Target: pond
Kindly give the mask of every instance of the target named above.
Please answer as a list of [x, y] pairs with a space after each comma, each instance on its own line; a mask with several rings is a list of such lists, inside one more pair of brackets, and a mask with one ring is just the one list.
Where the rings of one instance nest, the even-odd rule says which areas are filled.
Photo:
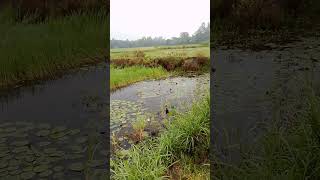
[[24, 87], [8, 92], [3, 92], [0, 97], [0, 175], [0, 179], [16, 178], [20, 176], [26, 179], [42, 178], [59, 179], [84, 179], [88, 177], [95, 179], [102, 176], [105, 172], [107, 156], [106, 141], [107, 133], [106, 120], [107, 98], [106, 89], [106, 66], [102, 64], [95, 67], [85, 67], [66, 75], [61, 78], [40, 83], [32, 86]]
[[[130, 140], [125, 136], [130, 132], [132, 125], [139, 117], [144, 115], [146, 119], [150, 121], [149, 124], [157, 122], [160, 124], [163, 117], [167, 113], [175, 110], [180, 112], [186, 110], [193, 102], [201, 97], [209, 94], [209, 86], [210, 82], [209, 73], [198, 76], [182, 77], [173, 77], [161, 80], [152, 80], [140, 82], [113, 92], [110, 97], [110, 117], [111, 133], [116, 134], [115, 136], [122, 141], [120, 145], [124, 148], [130, 147]], [[149, 129], [149, 133], [154, 129]]]

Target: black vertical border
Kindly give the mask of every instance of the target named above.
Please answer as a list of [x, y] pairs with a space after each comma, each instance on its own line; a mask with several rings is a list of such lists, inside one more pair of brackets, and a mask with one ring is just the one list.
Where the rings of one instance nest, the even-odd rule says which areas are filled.
[[215, 0], [210, 0], [210, 47], [209, 45], [210, 49], [210, 148], [209, 152], [210, 166], [210, 180], [213, 176], [214, 170], [214, 146], [214, 105], [214, 77], [216, 69], [214, 64], [213, 45], [212, 43], [214, 38], [212, 32], [214, 24], [214, 20], [212, 15], [213, 5]]
[[106, 65], [106, 72], [105, 91], [107, 95], [107, 107], [106, 111], [107, 113], [106, 120], [106, 124], [105, 124], [107, 128], [106, 137], [108, 154], [107, 152], [107, 167], [106, 165], [107, 170], [106, 171], [107, 179], [110, 179], [111, 175], [110, 170], [110, 146], [110, 0], [107, 0], [107, 6], [108, 22], [108, 27], [104, 27], [106, 30], [106, 37], [107, 48], [105, 57]]

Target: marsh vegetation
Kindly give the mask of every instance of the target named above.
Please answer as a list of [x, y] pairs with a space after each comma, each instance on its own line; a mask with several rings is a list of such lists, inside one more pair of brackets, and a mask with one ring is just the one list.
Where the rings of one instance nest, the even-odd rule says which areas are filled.
[[5, 88], [19, 86], [35, 80], [51, 79], [63, 74], [68, 70], [85, 65], [98, 63], [104, 61], [104, 56], [107, 46], [108, 16], [104, 8], [96, 11], [82, 11], [70, 13], [62, 16], [45, 16], [45, 18], [39, 19], [36, 13], [30, 10], [30, 13], [23, 14], [22, 19], [16, 19], [17, 14], [21, 13], [19, 8], [9, 7], [2, 7], [0, 15], [0, 32], [1, 36], [0, 45], [0, 87]]

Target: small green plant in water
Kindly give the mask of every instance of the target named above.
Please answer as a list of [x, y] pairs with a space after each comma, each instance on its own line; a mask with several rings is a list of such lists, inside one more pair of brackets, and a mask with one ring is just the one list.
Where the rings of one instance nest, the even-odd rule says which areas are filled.
[[137, 116], [137, 119], [132, 125], [134, 131], [132, 135], [134, 141], [140, 142], [146, 135], [144, 132], [144, 130], [146, 126], [147, 117], [143, 115], [139, 115], [141, 116]]

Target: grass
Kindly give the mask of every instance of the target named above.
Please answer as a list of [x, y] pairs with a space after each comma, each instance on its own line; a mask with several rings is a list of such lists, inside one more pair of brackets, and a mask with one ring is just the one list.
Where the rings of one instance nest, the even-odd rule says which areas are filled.
[[194, 57], [198, 55], [198, 54], [202, 54], [203, 56], [208, 57], [210, 56], [210, 50], [208, 45], [206, 43], [205, 45], [201, 44], [195, 44], [193, 45], [187, 45], [167, 46], [150, 47], [136, 48], [123, 48], [111, 49], [110, 54], [111, 59], [116, 59], [125, 57], [129, 57], [130, 58], [135, 57], [135, 52], [138, 51], [143, 51], [145, 54], [146, 58], [155, 59], [153, 58], [165, 57], [170, 55], [174, 55], [188, 57]]
[[208, 95], [207, 97], [198, 102], [196, 102], [188, 112], [182, 114], [178, 113], [174, 114], [170, 123], [166, 125], [166, 130], [157, 139], [149, 139], [138, 144], [129, 149], [124, 157], [115, 157], [111, 162], [112, 179], [144, 180], [151, 179], [182, 178], [191, 179], [209, 179], [209, 168], [208, 157], [210, 138], [210, 99]]
[[110, 68], [110, 86], [111, 90], [114, 90], [118, 88], [123, 87], [136, 82], [145, 80], [150, 79], [157, 79], [167, 77], [171, 74], [167, 72], [167, 71], [160, 67], [150, 68], [145, 67], [141, 66], [136, 66], [121, 68], [116, 68], [112, 66]]
[[108, 30], [109, 18], [103, 11], [92, 14], [75, 14], [68, 16], [57, 18], [50, 18], [45, 21], [40, 23], [32, 24], [22, 22], [18, 23], [10, 19], [5, 11], [1, 14], [0, 35], [0, 88], [4, 88], [31, 81], [44, 79], [53, 78], [69, 69], [78, 67], [87, 64], [91, 64], [103, 61], [102, 57], [108, 47]]

